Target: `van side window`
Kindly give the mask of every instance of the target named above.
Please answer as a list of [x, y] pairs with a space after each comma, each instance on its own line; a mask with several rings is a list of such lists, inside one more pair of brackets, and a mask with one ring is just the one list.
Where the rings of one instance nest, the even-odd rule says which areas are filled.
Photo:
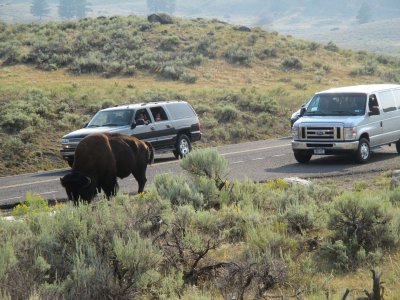
[[377, 106], [375, 107], [379, 107], [378, 101], [377, 100], [376, 95], [373, 94], [369, 96], [369, 100], [368, 104], [369, 106], [369, 110], [372, 111], [372, 107]]
[[156, 122], [164, 121], [168, 120], [168, 117], [163, 107], [159, 106], [160, 107], [153, 107], [150, 109], [152, 114], [155, 121]]
[[380, 101], [381, 101], [383, 111], [386, 112], [388, 112], [396, 110], [396, 106], [394, 96], [392, 92], [393, 91], [383, 91], [385, 92], [380, 92], [378, 93]]
[[393, 93], [395, 98], [396, 104], [398, 109], [400, 109], [400, 89], [396, 90], [394, 90]]

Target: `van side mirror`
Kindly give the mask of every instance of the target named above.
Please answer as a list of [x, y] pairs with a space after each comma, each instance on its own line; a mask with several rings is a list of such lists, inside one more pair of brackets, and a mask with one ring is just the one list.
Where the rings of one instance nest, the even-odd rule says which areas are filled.
[[378, 106], [373, 106], [369, 112], [369, 116], [376, 115], [380, 115], [380, 111]]

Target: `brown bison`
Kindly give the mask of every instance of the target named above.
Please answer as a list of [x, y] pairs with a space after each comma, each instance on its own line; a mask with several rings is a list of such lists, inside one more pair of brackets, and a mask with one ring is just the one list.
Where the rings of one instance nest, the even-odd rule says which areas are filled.
[[151, 144], [140, 140], [132, 136], [119, 134], [101, 133], [86, 136], [78, 145], [75, 152], [75, 159], [72, 168], [72, 172], [59, 179], [62, 185], [66, 190], [69, 200], [73, 200], [76, 205], [80, 199], [90, 202], [97, 193], [103, 190], [108, 199], [116, 194], [118, 188], [117, 177], [124, 178], [132, 174], [137, 181], [139, 186], [138, 193], [143, 192], [146, 181], [147, 181], [146, 174], [147, 165], [152, 163], [154, 159], [154, 151]]

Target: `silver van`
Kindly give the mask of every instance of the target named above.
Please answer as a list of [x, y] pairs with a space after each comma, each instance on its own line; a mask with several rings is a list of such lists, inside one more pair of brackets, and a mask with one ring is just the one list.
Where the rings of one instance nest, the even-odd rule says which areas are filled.
[[370, 159], [371, 149], [386, 144], [395, 144], [397, 150], [400, 154], [400, 85], [388, 84], [375, 84], [371, 85], [363, 85], [335, 88], [316, 93], [306, 107], [301, 109], [300, 117], [292, 126], [292, 147], [296, 161], [305, 163], [309, 161], [313, 155], [323, 155], [347, 153], [352, 153], [358, 163], [365, 163]]
[[123, 105], [104, 109], [97, 112], [90, 121], [81, 129], [72, 132], [62, 137], [61, 144], [62, 147], [60, 151], [63, 158], [71, 167], [73, 163], [75, 150], [79, 142], [89, 134], [103, 132], [118, 133], [132, 135], [140, 139], [150, 142], [157, 152], [163, 152], [172, 151], [176, 158], [182, 157], [188, 154], [191, 150], [191, 144], [201, 139], [200, 124], [198, 117], [191, 105], [184, 101], [166, 101], [162, 102], [143, 103]]

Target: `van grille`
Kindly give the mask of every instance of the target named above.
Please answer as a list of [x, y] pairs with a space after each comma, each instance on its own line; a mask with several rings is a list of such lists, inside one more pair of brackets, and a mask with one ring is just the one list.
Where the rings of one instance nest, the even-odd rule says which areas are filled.
[[302, 141], [303, 140], [343, 140], [343, 128], [341, 127], [301, 127], [300, 133]]

